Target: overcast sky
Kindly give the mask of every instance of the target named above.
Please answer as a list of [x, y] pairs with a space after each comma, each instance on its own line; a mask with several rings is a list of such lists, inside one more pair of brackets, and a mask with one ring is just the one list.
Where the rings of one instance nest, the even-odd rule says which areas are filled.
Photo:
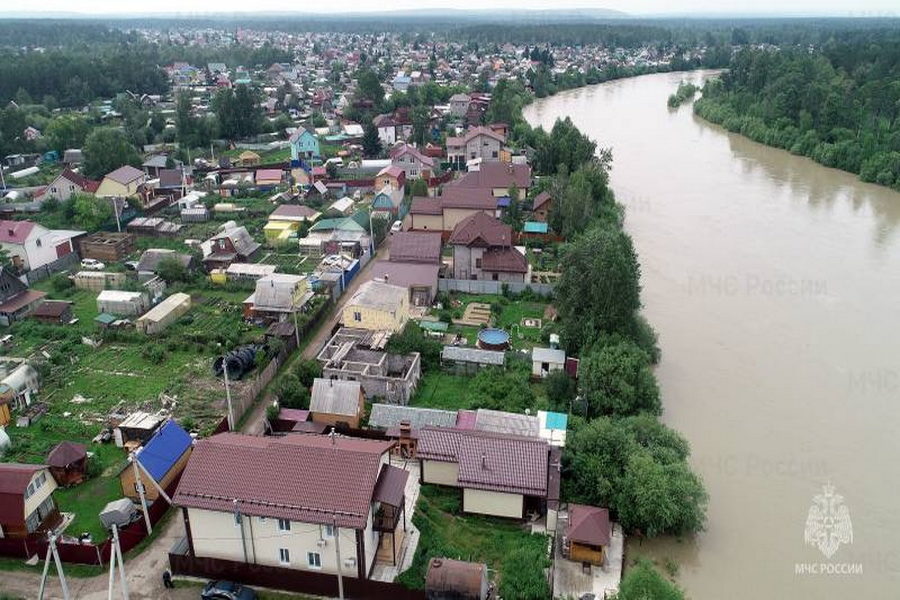
[[580, 0], [457, 0], [451, 3], [446, 0], [355, 0], [339, 3], [335, 2], [303, 3], [296, 0], [170, 0], [153, 0], [148, 4], [118, 0], [41, 0], [26, 7], [11, 0], [3, 0], [0, 13], [27, 11], [31, 13], [76, 12], [93, 14], [158, 13], [184, 13], [182, 14], [275, 11], [315, 12], [319, 13], [364, 12], [415, 9], [437, 9], [451, 7], [458, 9], [513, 9], [608, 8], [636, 15], [661, 14], [768, 14], [866, 16], [895, 16], [900, 14], [900, 2], [896, 0], [606, 0], [599, 2]]

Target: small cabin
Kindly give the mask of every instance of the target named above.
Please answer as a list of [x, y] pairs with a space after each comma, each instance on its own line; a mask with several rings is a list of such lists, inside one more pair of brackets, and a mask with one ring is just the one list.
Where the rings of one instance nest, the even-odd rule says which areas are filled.
[[580, 562], [584, 564], [600, 566], [604, 564], [611, 537], [611, 530], [608, 509], [576, 504], [569, 504], [568, 519], [563, 545], [565, 557], [574, 562]]
[[48, 454], [47, 463], [51, 474], [59, 486], [68, 486], [80, 484], [85, 478], [87, 459], [86, 447], [82, 444], [67, 441], [63, 441], [56, 445]]

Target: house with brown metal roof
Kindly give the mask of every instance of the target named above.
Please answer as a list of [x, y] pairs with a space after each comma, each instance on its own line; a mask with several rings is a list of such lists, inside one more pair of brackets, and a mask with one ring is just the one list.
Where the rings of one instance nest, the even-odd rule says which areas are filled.
[[606, 556], [606, 552], [611, 540], [611, 526], [608, 509], [569, 503], [568, 508], [568, 521], [564, 535], [563, 546], [564, 555], [571, 561], [603, 566]]
[[488, 188], [475, 188], [471, 189], [451, 187], [445, 187], [441, 196], [437, 198], [414, 197], [411, 202], [410, 211], [412, 221], [411, 229], [417, 231], [435, 231], [450, 232], [463, 220], [477, 213], [482, 213], [492, 216], [497, 216], [498, 200]]
[[97, 197], [112, 197], [123, 198], [134, 197], [138, 195], [141, 187], [147, 180], [147, 176], [145, 172], [130, 165], [125, 165], [105, 175], [96, 191]]
[[417, 456], [420, 462], [422, 482], [462, 488], [463, 510], [467, 512], [520, 519], [533, 512], [542, 514], [546, 511], [549, 492], [549, 446], [545, 440], [480, 431], [442, 428], [427, 426], [418, 431]]
[[333, 435], [295, 434], [274, 438], [225, 433], [197, 441], [173, 499], [183, 512], [187, 551], [192, 556], [287, 569], [337, 573], [335, 543], [340, 543], [343, 574], [365, 579], [371, 574], [381, 542], [402, 534], [406, 527], [405, 490], [408, 472], [390, 464], [393, 442], [349, 438]]
[[448, 161], [457, 168], [463, 168], [467, 161], [478, 159], [487, 162], [495, 162], [500, 160], [500, 151], [505, 141], [505, 136], [487, 127], [480, 126], [469, 129], [463, 136], [446, 138], [446, 144]]
[[41, 534], [59, 525], [61, 518], [52, 495], [57, 485], [47, 466], [43, 465], [11, 463], [0, 463], [0, 538], [24, 538]]
[[80, 193], [94, 194], [101, 183], [91, 180], [78, 173], [66, 168], [50, 183], [46, 187], [42, 193], [35, 198], [43, 202], [49, 199], [55, 199], [62, 202], [68, 201], [74, 195]]
[[549, 192], [543, 191], [534, 198], [532, 208], [532, 220], [534, 221], [546, 223], [548, 222], [553, 205], [553, 200]]
[[528, 264], [524, 255], [512, 245], [512, 228], [495, 218], [482, 213], [477, 213], [458, 223], [450, 235], [449, 242], [453, 249], [453, 277], [457, 279], [488, 280], [510, 282], [523, 282], [528, 271]]
[[532, 185], [531, 167], [527, 164], [518, 164], [498, 162], [482, 162], [475, 169], [471, 170], [461, 177], [446, 184], [444, 191], [451, 188], [472, 189], [486, 189], [491, 190], [492, 195], [497, 198], [507, 196], [510, 186], [516, 186], [519, 194], [518, 199], [524, 199]]

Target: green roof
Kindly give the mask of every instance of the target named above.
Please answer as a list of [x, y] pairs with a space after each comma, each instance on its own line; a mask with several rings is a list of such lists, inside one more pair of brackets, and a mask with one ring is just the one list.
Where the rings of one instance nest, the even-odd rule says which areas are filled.
[[101, 313], [93, 320], [99, 323], [109, 325], [119, 319], [115, 316], [108, 313]]

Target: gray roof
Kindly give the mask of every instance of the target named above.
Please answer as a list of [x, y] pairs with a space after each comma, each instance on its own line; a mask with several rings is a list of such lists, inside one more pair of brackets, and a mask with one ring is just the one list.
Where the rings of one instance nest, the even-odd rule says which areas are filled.
[[357, 381], [350, 381], [316, 378], [313, 385], [310, 406], [310, 411], [314, 413], [324, 413], [342, 415], [357, 416], [359, 408], [359, 397], [362, 385]]
[[251, 256], [256, 250], [260, 248], [261, 244], [255, 241], [244, 226], [229, 228], [210, 239], [230, 238], [236, 250], [241, 256]]
[[457, 415], [456, 411], [452, 411], [385, 404], [372, 404], [369, 420], [369, 426], [386, 429], [399, 426], [401, 421], [408, 421], [413, 429], [417, 429], [427, 425], [439, 427], [455, 427]]
[[294, 308], [294, 291], [297, 285], [305, 279], [303, 276], [273, 273], [257, 279], [254, 297], [254, 308], [266, 308], [289, 311]]
[[349, 306], [359, 306], [377, 310], [390, 311], [397, 310], [401, 305], [408, 293], [406, 288], [399, 286], [377, 281], [368, 281], [360, 286], [358, 290], [346, 305]]
[[534, 347], [532, 350], [532, 358], [533, 362], [564, 363], [566, 358], [565, 350], [557, 349]]
[[504, 365], [505, 353], [498, 351], [484, 350], [475, 348], [454, 346], [444, 346], [441, 355], [441, 360], [448, 360], [481, 364], [499, 366]]
[[528, 437], [539, 437], [540, 428], [538, 416], [485, 409], [477, 409], [476, 414], [475, 428], [480, 431], [507, 434]]
[[156, 272], [161, 262], [166, 259], [174, 259], [187, 268], [190, 264], [192, 259], [190, 255], [179, 253], [170, 249], [147, 249], [141, 256], [137, 268], [138, 271], [149, 272]]

